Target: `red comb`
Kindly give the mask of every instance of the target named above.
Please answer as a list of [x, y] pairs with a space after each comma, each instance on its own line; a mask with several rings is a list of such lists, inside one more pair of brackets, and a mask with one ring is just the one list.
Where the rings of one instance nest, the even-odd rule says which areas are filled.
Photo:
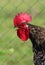
[[17, 26], [18, 27], [21, 23], [26, 22], [31, 22], [32, 20], [32, 19], [31, 15], [24, 13], [20, 13], [15, 17], [14, 18], [14, 26]]

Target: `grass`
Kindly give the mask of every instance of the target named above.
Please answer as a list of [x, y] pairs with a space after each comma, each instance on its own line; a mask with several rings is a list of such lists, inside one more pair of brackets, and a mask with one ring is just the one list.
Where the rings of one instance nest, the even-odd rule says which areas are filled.
[[45, 0], [41, 1], [43, 0], [37, 0], [39, 1], [35, 0], [23, 0], [25, 1], [19, 0], [0, 0], [0, 65], [35, 65], [33, 63], [33, 59], [32, 44], [30, 40], [29, 40], [25, 42], [23, 42], [17, 37], [16, 33], [16, 29], [14, 29], [13, 24], [13, 19], [15, 15], [19, 12], [26, 12], [32, 15], [33, 20], [32, 20], [31, 24], [37, 25], [40, 26], [45, 27], [45, 17], [44, 19], [45, 15]]

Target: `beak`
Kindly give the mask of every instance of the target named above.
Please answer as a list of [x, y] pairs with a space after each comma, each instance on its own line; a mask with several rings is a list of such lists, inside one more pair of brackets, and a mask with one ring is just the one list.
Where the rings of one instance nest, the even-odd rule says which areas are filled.
[[14, 28], [17, 28], [15, 25]]
[[17, 31], [17, 27], [15, 25], [14, 27], [15, 31]]

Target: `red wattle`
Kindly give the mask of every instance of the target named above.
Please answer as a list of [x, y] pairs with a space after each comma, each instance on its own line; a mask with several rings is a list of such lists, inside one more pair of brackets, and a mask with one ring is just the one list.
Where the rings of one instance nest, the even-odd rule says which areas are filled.
[[19, 28], [17, 31], [17, 36], [23, 41], [24, 41], [28, 40], [29, 36], [29, 28], [26, 28], [22, 29], [24, 28]]

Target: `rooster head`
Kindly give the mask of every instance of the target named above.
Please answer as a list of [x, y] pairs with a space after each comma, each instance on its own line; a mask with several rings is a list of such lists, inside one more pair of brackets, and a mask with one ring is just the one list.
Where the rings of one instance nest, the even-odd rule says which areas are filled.
[[[26, 23], [31, 22], [32, 21], [32, 16], [28, 14], [25, 13], [20, 13], [17, 16], [14, 17], [14, 20], [13, 23], [14, 23], [14, 27], [18, 27], [18, 29], [17, 29], [17, 35], [22, 41], [25, 41], [28, 40], [29, 37], [29, 31], [30, 31], [29, 27], [28, 26]], [[25, 22], [27, 22], [25, 23]]]

